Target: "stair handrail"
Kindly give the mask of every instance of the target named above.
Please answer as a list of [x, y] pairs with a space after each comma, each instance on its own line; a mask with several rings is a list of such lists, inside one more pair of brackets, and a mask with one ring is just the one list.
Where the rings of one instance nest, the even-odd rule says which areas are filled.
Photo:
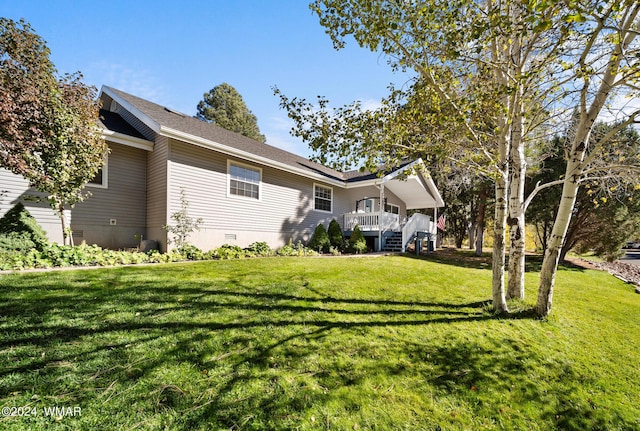
[[423, 214], [418, 213], [414, 213], [409, 219], [404, 226], [402, 230], [402, 252], [406, 251], [406, 247], [413, 238], [416, 233], [421, 231], [426, 232], [432, 233], [432, 228], [431, 217]]

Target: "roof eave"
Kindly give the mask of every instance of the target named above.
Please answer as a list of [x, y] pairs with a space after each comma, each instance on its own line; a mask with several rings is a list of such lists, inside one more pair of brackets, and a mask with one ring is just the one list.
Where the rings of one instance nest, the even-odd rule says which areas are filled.
[[102, 129], [101, 133], [104, 139], [110, 142], [119, 144], [148, 151], [153, 151], [154, 147], [154, 143], [151, 141], [127, 135], [119, 132], [115, 132], [111, 130], [107, 129]]

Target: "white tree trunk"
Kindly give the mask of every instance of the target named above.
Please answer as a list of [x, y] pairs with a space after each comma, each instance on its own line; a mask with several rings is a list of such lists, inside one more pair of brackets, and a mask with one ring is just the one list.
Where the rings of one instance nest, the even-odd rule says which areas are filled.
[[498, 312], [508, 313], [508, 309], [506, 301], [504, 280], [506, 244], [505, 238], [507, 215], [507, 175], [504, 173], [496, 178], [495, 191], [495, 212], [494, 235], [493, 248], [492, 271], [492, 291], [493, 309]]
[[[513, 298], [524, 299], [525, 295], [524, 285], [525, 263], [525, 229], [524, 192], [526, 168], [523, 134], [523, 116], [520, 108], [513, 108], [518, 109], [512, 124], [509, 170], [509, 215], [508, 219], [510, 242], [508, 273], [508, 281], [507, 298]], [[520, 97], [517, 105], [522, 102]]]
[[73, 238], [70, 232], [67, 219], [65, 214], [64, 205], [59, 203], [58, 210], [59, 216], [60, 218], [63, 236], [63, 245], [69, 245], [73, 246]]
[[551, 311], [555, 281], [560, 253], [571, 218], [578, 190], [578, 182], [568, 179], [563, 186], [562, 197], [551, 235], [547, 245], [541, 270], [537, 302], [536, 311], [539, 316], [547, 316]]

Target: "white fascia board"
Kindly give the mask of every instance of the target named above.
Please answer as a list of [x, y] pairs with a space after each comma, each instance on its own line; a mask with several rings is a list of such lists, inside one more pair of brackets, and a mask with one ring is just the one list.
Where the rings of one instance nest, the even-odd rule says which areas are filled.
[[394, 179], [402, 173], [408, 170], [413, 169], [416, 165], [420, 165], [421, 169], [425, 167], [423, 162], [421, 158], [419, 158], [405, 166], [394, 171], [381, 178], [381, 183], [385, 183], [393, 179]]
[[161, 126], [160, 125], [159, 134], [166, 137], [171, 138], [236, 157], [241, 159], [288, 172], [336, 186], [345, 188], [345, 182], [339, 180], [331, 179], [319, 174], [317, 174], [276, 161], [244, 151], [226, 145], [177, 130]]
[[426, 183], [429, 190], [434, 198], [436, 202], [436, 206], [438, 207], [442, 207], [446, 206], [437, 188], [430, 175], [428, 176], [422, 175], [423, 178]]
[[103, 86], [101, 90], [101, 94], [104, 93], [106, 94], [114, 100], [126, 110], [132, 114], [139, 120], [152, 130], [158, 134], [160, 130], [160, 125], [154, 120], [150, 117], [125, 100], [115, 93], [111, 91]]
[[144, 150], [149, 151], [153, 151], [154, 143], [150, 141], [143, 139], [112, 131], [104, 128], [101, 132], [105, 140], [115, 143], [121, 144], [127, 146]]
[[376, 179], [365, 180], [352, 183], [346, 183], [344, 187], [344, 188], [348, 189], [364, 187], [371, 186], [380, 187], [378, 186], [382, 183], [380, 178], [376, 178]]
[[[421, 158], [419, 158], [404, 167], [391, 172], [383, 177], [352, 183], [347, 183], [346, 188], [355, 188], [369, 186], [375, 186], [377, 187], [394, 179], [401, 174], [401, 173], [413, 168], [417, 165], [420, 165], [420, 167], [424, 168], [424, 164]], [[408, 175], [407, 178], [415, 177], [415, 175]]]

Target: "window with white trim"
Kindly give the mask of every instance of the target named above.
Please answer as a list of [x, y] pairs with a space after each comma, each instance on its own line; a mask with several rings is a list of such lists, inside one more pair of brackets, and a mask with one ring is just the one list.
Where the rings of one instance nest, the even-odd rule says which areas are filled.
[[108, 158], [109, 157], [105, 156], [103, 166], [98, 170], [96, 174], [92, 179], [88, 181], [87, 185], [90, 186], [100, 188], [108, 188]]
[[229, 176], [229, 194], [231, 195], [245, 197], [260, 200], [261, 169], [240, 164], [233, 162], [229, 162], [228, 170]]
[[314, 209], [320, 211], [332, 212], [332, 188], [314, 184]]
[[390, 204], [389, 203], [385, 204], [385, 212], [395, 214], [399, 214], [399, 206], [394, 204]]

